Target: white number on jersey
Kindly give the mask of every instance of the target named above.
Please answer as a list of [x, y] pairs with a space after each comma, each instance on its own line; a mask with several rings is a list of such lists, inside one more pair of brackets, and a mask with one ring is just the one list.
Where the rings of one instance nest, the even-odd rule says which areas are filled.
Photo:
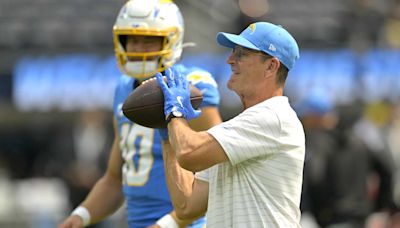
[[121, 127], [120, 142], [120, 146], [124, 163], [122, 168], [123, 176], [124, 183], [130, 186], [141, 186], [145, 185], [148, 180], [149, 176], [154, 160], [152, 152], [152, 148], [154, 140], [154, 129], [146, 128], [137, 124], [125, 123]]

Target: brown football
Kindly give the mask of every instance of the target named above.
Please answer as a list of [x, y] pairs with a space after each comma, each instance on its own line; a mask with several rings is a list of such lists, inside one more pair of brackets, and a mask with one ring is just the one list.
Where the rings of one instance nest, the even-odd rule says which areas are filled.
[[[158, 84], [154, 77], [144, 83], [143, 83], [133, 90], [124, 102], [122, 108], [123, 113], [127, 118], [133, 122], [146, 127], [153, 128], [166, 128], [167, 126], [164, 113], [164, 96], [161, 89]], [[200, 105], [203, 99], [201, 91], [192, 85], [190, 85], [190, 98], [193, 108], [197, 109]]]

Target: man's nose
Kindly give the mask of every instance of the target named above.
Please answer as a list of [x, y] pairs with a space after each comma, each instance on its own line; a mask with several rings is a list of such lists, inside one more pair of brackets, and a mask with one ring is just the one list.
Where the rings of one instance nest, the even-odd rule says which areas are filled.
[[236, 57], [234, 53], [232, 52], [229, 56], [226, 61], [228, 64], [234, 64], [236, 61]]

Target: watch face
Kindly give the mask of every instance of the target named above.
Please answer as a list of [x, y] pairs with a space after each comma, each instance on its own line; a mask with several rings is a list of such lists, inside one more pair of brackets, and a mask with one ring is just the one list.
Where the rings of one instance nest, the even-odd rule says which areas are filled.
[[178, 111], [174, 111], [172, 112], [173, 116], [178, 117], [182, 117], [183, 116], [182, 112]]

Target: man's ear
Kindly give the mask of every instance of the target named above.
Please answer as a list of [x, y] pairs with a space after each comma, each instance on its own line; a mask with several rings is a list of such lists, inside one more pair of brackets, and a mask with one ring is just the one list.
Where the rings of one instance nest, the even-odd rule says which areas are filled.
[[265, 62], [267, 62], [265, 70], [266, 70], [266, 73], [273, 73], [277, 72], [280, 66], [280, 63], [278, 59], [276, 58], [270, 58], [272, 59], [268, 59], [270, 60]]

